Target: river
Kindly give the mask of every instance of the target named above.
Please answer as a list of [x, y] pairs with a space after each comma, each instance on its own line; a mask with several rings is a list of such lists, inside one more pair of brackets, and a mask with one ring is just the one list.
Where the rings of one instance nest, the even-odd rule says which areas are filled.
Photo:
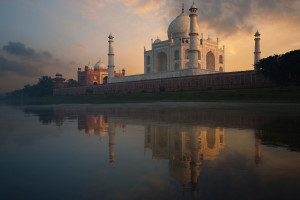
[[227, 103], [182, 103], [151, 103], [129, 104], [20, 106], [0, 105], [0, 112], [0, 176], [0, 199], [298, 199], [300, 195], [300, 104], [249, 104]]

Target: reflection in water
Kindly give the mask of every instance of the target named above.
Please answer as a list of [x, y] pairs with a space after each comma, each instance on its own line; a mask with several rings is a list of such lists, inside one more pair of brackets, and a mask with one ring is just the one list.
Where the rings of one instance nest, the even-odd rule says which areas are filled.
[[[67, 120], [74, 120], [78, 119], [78, 130], [84, 130], [88, 134], [97, 134], [101, 138], [107, 133], [109, 118], [113, 118], [114, 127], [120, 127], [125, 131], [125, 122], [134, 123], [156, 122], [163, 123], [167, 126], [175, 124], [182, 125], [191, 125], [205, 127], [219, 127], [249, 129], [254, 129], [256, 138], [261, 139], [261, 143], [266, 145], [279, 146], [295, 151], [300, 151], [300, 137], [297, 131], [300, 120], [300, 116], [299, 107], [292, 106], [280, 108], [277, 104], [273, 107], [269, 106], [248, 108], [249, 105], [240, 107], [227, 108], [223, 106], [211, 108], [204, 104], [203, 107], [175, 107], [169, 106], [160, 107], [155, 105], [146, 107], [132, 106], [134, 107], [124, 106], [115, 106], [111, 107], [78, 105], [74, 107], [70, 106], [30, 107], [25, 107], [23, 111], [27, 114], [33, 114], [38, 116], [41, 123], [45, 125], [55, 122], [59, 127]], [[208, 137], [215, 137], [213, 135]]]
[[[300, 136], [294, 132], [298, 127], [300, 121], [299, 112], [286, 114], [284, 109], [279, 109], [280, 111], [275, 112], [267, 110], [263, 112], [259, 109], [250, 109], [246, 110], [240, 109], [209, 108], [205, 106], [198, 108], [193, 106], [189, 107], [166, 106], [160, 107], [156, 105], [152, 107], [142, 107], [136, 106], [132, 107], [120, 106], [111, 107], [97, 106], [60, 106], [38, 107], [25, 107], [24, 112], [29, 115], [37, 115], [41, 124], [48, 125], [54, 122], [58, 126], [62, 126], [69, 121], [78, 123], [77, 126], [79, 132], [84, 132], [87, 136], [95, 135], [99, 137], [100, 142], [107, 141], [102, 145], [107, 145], [108, 149], [108, 161], [114, 168], [109, 168], [114, 169], [121, 165], [122, 156], [133, 156], [130, 154], [121, 154], [116, 150], [121, 144], [119, 132], [126, 132], [132, 126], [136, 125], [142, 128], [134, 133], [143, 134], [143, 144], [145, 155], [152, 156], [152, 160], [165, 160], [167, 165], [168, 174], [181, 186], [180, 191], [190, 191], [195, 198], [201, 197], [201, 188], [205, 185], [199, 185], [202, 179], [207, 181], [207, 171], [216, 166], [219, 160], [224, 169], [224, 154], [229, 152], [230, 146], [233, 142], [229, 140], [230, 131], [235, 130], [250, 130], [254, 140], [249, 141], [251, 150], [250, 161], [254, 168], [245, 168], [249, 171], [255, 171], [255, 175], [259, 174], [261, 169], [264, 164], [264, 160], [268, 155], [270, 159], [270, 152], [266, 151], [264, 147], [268, 147], [279, 146], [291, 151], [300, 152]], [[239, 154], [244, 144], [240, 144], [235, 152], [227, 155], [227, 159], [232, 158], [229, 156], [236, 156], [231, 161], [245, 158]], [[235, 170], [231, 171], [227, 169], [235, 177]], [[143, 151], [140, 145], [140, 149], [134, 149], [137, 151]], [[241, 163], [247, 163], [242, 159]], [[235, 146], [239, 143], [235, 141]], [[237, 139], [231, 135], [231, 138]], [[216, 165], [208, 165], [212, 163]], [[252, 182], [259, 181], [258, 179]]]
[[[152, 149], [152, 157], [156, 159], [169, 159], [169, 172], [173, 178], [183, 185], [184, 189], [196, 190], [198, 177], [200, 174], [200, 166], [202, 160], [212, 160], [216, 159], [219, 153], [225, 146], [225, 139], [224, 128], [203, 128], [195, 126], [185, 126], [181, 127], [163, 126], [149, 125], [145, 126], [144, 141], [144, 145], [145, 149]], [[98, 115], [86, 113], [80, 113], [78, 116], [78, 130], [80, 131], [85, 130], [86, 134], [90, 135], [94, 134], [99, 136], [101, 142], [103, 137], [108, 133], [109, 141], [108, 139], [109, 155], [109, 162], [114, 166], [115, 152], [114, 154], [115, 142], [115, 127], [121, 127], [125, 133], [125, 123], [113, 122], [109, 117], [102, 115]], [[111, 122], [108, 123], [109, 119]]]
[[145, 126], [145, 148], [151, 149], [153, 158], [158, 159], [169, 159], [169, 172], [176, 180], [182, 184], [185, 189], [189, 189], [196, 190], [198, 177], [200, 174], [200, 166], [202, 160], [213, 160], [217, 158], [220, 150], [224, 149], [225, 145], [224, 136], [224, 128], [211, 128], [189, 127], [182, 128], [174, 127], [152, 126]]
[[260, 166], [259, 165], [261, 161], [261, 138], [260, 140], [262, 132], [257, 130], [255, 132], [255, 160], [256, 166]]
[[[203, 126], [198, 126], [195, 120], [190, 120], [191, 124], [185, 124], [177, 126], [171, 125], [166, 117], [166, 112], [160, 110], [149, 113], [145, 112], [139, 112], [135, 113], [134, 118], [139, 118], [146, 121], [150, 119], [153, 120], [151, 116], [155, 115], [162, 125], [157, 125], [152, 122], [148, 122], [144, 127], [144, 148], [152, 151], [152, 159], [164, 159], [169, 160], [169, 172], [172, 177], [181, 184], [184, 190], [196, 190], [202, 162], [217, 159], [219, 152], [225, 148], [225, 128], [220, 127], [214, 128]], [[88, 135], [97, 135], [102, 143], [104, 136], [108, 135], [109, 161], [113, 167], [115, 160], [115, 154], [114, 150], [115, 146], [116, 128], [119, 127], [126, 133], [126, 119], [116, 117], [114, 112], [106, 110], [91, 110], [84, 107], [76, 110], [71, 110], [58, 108], [41, 110], [34, 110], [26, 109], [25, 113], [34, 113], [38, 115], [42, 124], [48, 124], [54, 121], [60, 127], [66, 119], [78, 119], [78, 128], [79, 132], [83, 131]], [[217, 116], [221, 125], [238, 126], [257, 126], [261, 128], [262, 121], [258, 120], [249, 120], [253, 115], [247, 115], [239, 118], [231, 113], [229, 118], [222, 113], [218, 113]], [[258, 166], [261, 161], [261, 149], [263, 130], [255, 129], [255, 148], [254, 163]], [[201, 123], [211, 122], [209, 119], [217, 117], [213, 113], [204, 111], [196, 111], [192, 114], [204, 119]], [[185, 113], [170, 116], [173, 120], [184, 119]], [[121, 110], [117, 115], [131, 114]], [[263, 122], [265, 125], [266, 117]], [[220, 115], [224, 117], [220, 119]], [[49, 113], [45, 118], [46, 113]]]
[[126, 125], [123, 123], [118, 123], [110, 124], [110, 126], [109, 126], [108, 121], [106, 116], [102, 115], [98, 115], [86, 113], [79, 113], [78, 116], [78, 129], [80, 133], [83, 129], [84, 130], [86, 134], [90, 135], [94, 134], [98, 136], [101, 142], [103, 141], [103, 137], [107, 134], [109, 127], [110, 127], [110, 129], [115, 129], [113, 128], [119, 127], [123, 129], [123, 132], [125, 132]]
[[108, 123], [108, 121], [107, 116], [102, 115], [98, 115], [86, 113], [80, 113], [78, 116], [78, 129], [80, 133], [83, 130], [85, 130], [85, 133], [89, 135], [95, 134], [95, 135], [99, 136], [101, 142], [103, 141], [103, 137], [108, 133], [109, 137], [109, 161], [112, 165], [113, 167], [114, 163], [114, 161], [115, 153], [114, 155], [115, 137], [115, 128], [118, 127], [122, 128], [123, 132], [126, 132], [126, 125], [123, 123], [111, 123], [113, 122]]

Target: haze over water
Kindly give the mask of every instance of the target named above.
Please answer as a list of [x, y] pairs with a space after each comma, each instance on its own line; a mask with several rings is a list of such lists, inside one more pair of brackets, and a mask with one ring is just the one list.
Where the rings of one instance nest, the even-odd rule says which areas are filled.
[[299, 132], [300, 112], [300, 105], [268, 104], [193, 103], [150, 103], [146, 104], [83, 105], [21, 106], [0, 105], [0, 154], [1, 158], [0, 165], [0, 196], [4, 199], [298, 199], [300, 194], [300, 136]]

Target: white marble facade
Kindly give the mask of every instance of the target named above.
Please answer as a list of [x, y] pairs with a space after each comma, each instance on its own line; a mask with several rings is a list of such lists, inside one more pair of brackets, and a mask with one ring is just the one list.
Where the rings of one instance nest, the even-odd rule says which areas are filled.
[[[164, 41], [157, 39], [153, 42], [152, 46], [152, 50], [145, 50], [144, 55], [144, 73], [147, 74], [152, 73], [156, 73], [168, 71], [176, 71], [186, 69], [189, 67], [189, 61], [190, 35], [189, 37], [190, 29], [190, 19], [188, 15], [184, 13], [184, 9], [181, 14], [174, 19], [169, 26], [168, 31], [168, 40]], [[207, 39], [203, 39], [202, 36], [198, 36], [198, 65], [198, 69], [205, 69], [211, 71], [225, 72], [225, 56], [224, 45], [222, 48], [218, 48], [218, 40], [214, 41], [209, 38]]]
[[113, 77], [109, 78], [109, 83], [157, 79], [164, 78], [189, 76], [225, 72], [225, 49], [223, 45], [222, 49], [218, 47], [218, 38], [216, 42], [209, 38], [207, 39], [203, 39], [203, 34], [199, 35], [199, 27], [197, 21], [197, 8], [194, 3], [189, 10], [191, 15], [186, 15], [183, 8], [182, 13], [172, 21], [168, 28], [168, 40], [162, 41], [157, 38], [152, 44], [152, 50], [144, 50], [144, 74], [120, 77]]

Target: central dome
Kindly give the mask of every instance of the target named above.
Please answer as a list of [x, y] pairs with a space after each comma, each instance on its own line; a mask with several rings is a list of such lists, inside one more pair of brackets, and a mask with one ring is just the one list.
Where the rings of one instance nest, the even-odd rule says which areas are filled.
[[94, 65], [94, 69], [95, 71], [99, 71], [101, 69], [105, 69], [105, 66], [101, 60], [100, 58], [99, 61]]
[[175, 38], [181, 37], [183, 33], [189, 33], [190, 31], [190, 20], [188, 15], [184, 13], [182, 13], [174, 19], [170, 24], [168, 28], [168, 34], [169, 40], [171, 37], [171, 33], [172, 35], [172, 37]]

